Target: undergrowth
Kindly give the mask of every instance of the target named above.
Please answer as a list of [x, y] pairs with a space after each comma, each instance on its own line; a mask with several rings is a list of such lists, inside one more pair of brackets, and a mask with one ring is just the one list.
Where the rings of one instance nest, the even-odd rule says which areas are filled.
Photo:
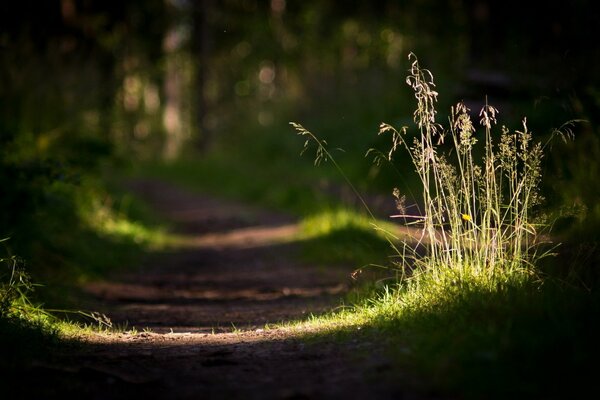
[[[158, 220], [148, 217], [148, 211], [135, 199], [114, 188], [109, 192], [97, 182], [82, 182], [77, 185], [60, 182], [55, 182], [43, 188], [45, 198], [55, 206], [51, 213], [41, 205], [34, 211], [39, 225], [29, 229], [25, 226], [15, 225], [13, 238], [5, 238], [0, 241], [0, 335], [0, 371], [9, 370], [18, 366], [28, 367], [32, 359], [40, 360], [49, 355], [48, 349], [54, 346], [61, 346], [72, 338], [93, 333], [126, 330], [127, 327], [114, 326], [108, 317], [95, 311], [90, 311], [92, 303], [78, 290], [78, 285], [84, 281], [103, 277], [115, 271], [115, 266], [125, 266], [136, 261], [143, 251], [160, 249], [175, 242]], [[26, 256], [17, 256], [21, 250]]]

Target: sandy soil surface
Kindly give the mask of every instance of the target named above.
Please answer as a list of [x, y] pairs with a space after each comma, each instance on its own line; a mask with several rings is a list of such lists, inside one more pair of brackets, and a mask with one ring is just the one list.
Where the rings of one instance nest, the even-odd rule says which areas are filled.
[[339, 305], [341, 296], [351, 285], [350, 268], [310, 266], [298, 261], [299, 244], [294, 241], [298, 228], [294, 220], [288, 216], [189, 192], [169, 184], [153, 180], [138, 180], [129, 183], [130, 189], [173, 223], [178, 232], [187, 235], [185, 247], [158, 254], [149, 255], [139, 268], [109, 281], [90, 283], [83, 289], [96, 300], [96, 309], [107, 314], [117, 324], [138, 329], [138, 334], [99, 335], [69, 350], [34, 365], [28, 375], [37, 377], [35, 383], [20, 392], [30, 397], [49, 398], [63, 396], [67, 393], [83, 398], [247, 399], [310, 399], [325, 398], [370, 399], [423, 398], [407, 388], [409, 380], [386, 356], [387, 348], [358, 335], [355, 339], [340, 341], [333, 338], [314, 343], [305, 343], [290, 329], [270, 328], [264, 324], [291, 320], [332, 309]]

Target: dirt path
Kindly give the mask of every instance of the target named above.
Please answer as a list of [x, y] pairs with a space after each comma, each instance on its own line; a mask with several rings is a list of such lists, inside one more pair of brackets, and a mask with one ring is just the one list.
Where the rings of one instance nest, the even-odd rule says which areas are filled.
[[314, 267], [298, 263], [294, 254], [297, 246], [292, 242], [299, 228], [290, 217], [230, 202], [221, 201], [204, 196], [194, 195], [175, 187], [154, 181], [137, 181], [130, 184], [131, 189], [158, 211], [174, 223], [177, 231], [186, 235], [185, 248], [153, 256], [145, 261], [140, 269], [116, 282], [99, 283], [87, 286], [87, 290], [107, 304], [112, 320], [120, 325], [134, 326], [139, 330], [147, 328], [160, 333], [174, 332], [209, 333], [262, 328], [265, 324], [302, 317], [306, 312], [319, 312], [330, 308], [339, 300], [339, 294], [346, 289], [348, 271], [338, 269], [318, 270]]
[[78, 349], [56, 357], [52, 363], [41, 363], [35, 367], [40, 380], [30, 394], [51, 397], [61, 395], [66, 391], [88, 398], [159, 398], [190, 399], [219, 398], [293, 399], [336, 398], [353, 399], [406, 397], [408, 392], [398, 381], [398, 374], [383, 354], [384, 349], [361, 338], [343, 342], [330, 339], [316, 345], [305, 344], [286, 329], [265, 329], [264, 324], [292, 319], [334, 308], [349, 284], [349, 269], [320, 269], [297, 261], [298, 244], [293, 241], [298, 227], [290, 217], [192, 193], [162, 182], [147, 180], [131, 182], [129, 187], [159, 212], [172, 221], [179, 232], [187, 234], [186, 248], [148, 257], [139, 269], [114, 281], [90, 284], [85, 289], [97, 299], [99, 308], [119, 324], [152, 331], [131, 335], [100, 336]]

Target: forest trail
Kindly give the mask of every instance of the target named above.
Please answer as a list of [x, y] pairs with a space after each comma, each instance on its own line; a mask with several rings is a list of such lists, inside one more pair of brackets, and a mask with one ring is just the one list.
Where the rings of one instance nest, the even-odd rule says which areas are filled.
[[95, 399], [140, 397], [179, 399], [294, 399], [337, 398], [350, 399], [406, 397], [410, 392], [399, 383], [399, 372], [386, 357], [384, 345], [360, 338], [342, 341], [330, 338], [311, 345], [301, 341], [293, 331], [283, 328], [264, 328], [265, 324], [295, 319], [332, 309], [339, 304], [342, 293], [348, 289], [350, 270], [342, 268], [320, 268], [298, 262], [297, 223], [288, 216], [191, 192], [158, 180], [137, 180], [128, 183], [128, 187], [157, 211], [172, 222], [178, 232], [186, 235], [185, 247], [158, 254], [150, 254], [139, 268], [112, 280], [88, 284], [84, 289], [98, 300], [99, 312], [104, 312], [117, 324], [137, 328], [139, 334], [98, 335], [83, 345], [56, 356], [52, 362], [36, 365], [40, 394], [51, 397], [68, 393]]
[[299, 263], [295, 254], [297, 247], [294, 241], [299, 229], [294, 220], [288, 216], [229, 201], [220, 200], [204, 195], [194, 194], [163, 182], [151, 180], [129, 182], [128, 187], [174, 225], [175, 233], [184, 235], [181, 246], [165, 252], [148, 256], [139, 269], [121, 277], [118, 282], [111, 281], [87, 285], [86, 290], [107, 305], [111, 319], [120, 326], [127, 325], [140, 330], [146, 328], [158, 333], [180, 332], [197, 333], [229, 332], [233, 329], [247, 330], [263, 328], [265, 324], [300, 318], [309, 312], [318, 313], [335, 306], [348, 283], [348, 270], [337, 268], [325, 269]]

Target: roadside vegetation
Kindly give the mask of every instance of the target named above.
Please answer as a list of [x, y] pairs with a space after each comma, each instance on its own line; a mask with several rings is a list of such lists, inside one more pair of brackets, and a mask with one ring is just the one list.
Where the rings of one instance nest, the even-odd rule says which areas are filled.
[[[103, 278], [137, 261], [143, 253], [165, 247], [171, 239], [165, 225], [150, 213], [144, 204], [111, 185], [101, 182], [97, 174], [88, 173], [73, 180], [51, 175], [44, 168], [36, 169], [31, 167], [32, 160], [23, 164], [12, 163], [5, 158], [1, 176], [7, 179], [18, 195], [3, 197], [4, 206], [15, 212], [3, 214], [2, 226], [11, 228], [9, 235], [0, 241], [0, 335], [3, 339], [0, 344], [1, 355], [0, 368], [13, 368], [19, 365], [27, 365], [32, 356], [39, 358], [47, 353], [44, 349], [60, 343], [60, 339], [113, 329], [110, 318], [95, 311], [78, 289], [78, 285], [89, 280]], [[59, 173], [70, 173], [71, 169], [65, 168]]]

